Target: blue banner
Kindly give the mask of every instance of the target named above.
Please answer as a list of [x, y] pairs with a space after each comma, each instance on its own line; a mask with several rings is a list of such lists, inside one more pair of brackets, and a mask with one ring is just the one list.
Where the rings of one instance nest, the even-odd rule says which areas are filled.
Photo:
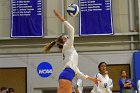
[[113, 34], [113, 29], [112, 18], [112, 14], [111, 10], [112, 10], [111, 4], [111, 0], [79, 0], [80, 14], [80, 35], [109, 35]]
[[136, 87], [138, 80], [140, 80], [140, 52], [138, 51], [139, 52], [134, 52], [133, 55], [133, 63], [132, 61], [133, 65], [133, 73], [134, 77], [133, 75], [134, 79], [134, 83], [135, 87], [134, 85], [135, 89], [137, 89], [137, 85]]
[[43, 9], [42, 10], [43, 1], [41, 0], [11, 0], [11, 37], [43, 37], [43, 11], [42, 13]]

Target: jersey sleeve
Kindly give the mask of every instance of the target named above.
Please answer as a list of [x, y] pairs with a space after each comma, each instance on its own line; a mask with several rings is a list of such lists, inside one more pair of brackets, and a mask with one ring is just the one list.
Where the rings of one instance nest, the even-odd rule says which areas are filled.
[[72, 46], [73, 46], [74, 38], [74, 28], [68, 21], [64, 21], [64, 24], [68, 30], [68, 38], [69, 38], [67, 42], [67, 45]]
[[76, 70], [76, 74], [81, 78], [85, 78], [84, 79], [88, 78], [88, 75], [83, 74], [79, 69], [77, 66]]

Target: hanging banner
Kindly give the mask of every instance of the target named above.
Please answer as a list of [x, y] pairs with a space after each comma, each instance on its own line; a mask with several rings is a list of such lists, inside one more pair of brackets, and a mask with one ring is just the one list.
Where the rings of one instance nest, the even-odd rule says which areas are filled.
[[43, 37], [43, 12], [42, 14], [43, 8], [42, 10], [43, 1], [41, 0], [11, 0], [11, 37]]
[[113, 30], [112, 17], [112, 11], [111, 13], [112, 8], [111, 4], [111, 0], [79, 0], [80, 14], [80, 35], [109, 35], [113, 34]]

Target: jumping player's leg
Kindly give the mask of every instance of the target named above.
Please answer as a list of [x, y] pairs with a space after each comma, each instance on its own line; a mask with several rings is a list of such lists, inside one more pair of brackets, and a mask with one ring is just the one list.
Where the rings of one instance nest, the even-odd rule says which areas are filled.
[[72, 93], [72, 86], [71, 81], [62, 79], [60, 80], [59, 81], [59, 86], [57, 92], [58, 93]]
[[72, 79], [74, 78], [75, 74], [75, 72], [70, 68], [66, 68], [60, 73], [59, 78], [59, 85], [57, 93], [72, 93]]

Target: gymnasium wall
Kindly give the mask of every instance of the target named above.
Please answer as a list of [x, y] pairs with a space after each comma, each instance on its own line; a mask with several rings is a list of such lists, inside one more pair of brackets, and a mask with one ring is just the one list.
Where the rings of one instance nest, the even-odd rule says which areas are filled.
[[[65, 18], [75, 27], [75, 32], [76, 30], [75, 37], [75, 43], [83, 43], [76, 46], [79, 52], [80, 51], [93, 51], [120, 50], [131, 50], [138, 49], [137, 45], [138, 43], [138, 32], [130, 32], [129, 27], [129, 22], [128, 0], [112, 0], [112, 5], [113, 21], [114, 31], [114, 35], [110, 36], [102, 36], [80, 37], [78, 36], [79, 30], [79, 20], [78, 16], [73, 18], [68, 16], [66, 13], [66, 11], [61, 11], [63, 10], [62, 8], [66, 9], [67, 5], [71, 3], [77, 3], [77, 0], [44, 0], [44, 6], [43, 4], [44, 10], [44, 30], [45, 34], [43, 38], [10, 38], [10, 0], [0, 0], [0, 47], [0, 54], [19, 53], [42, 53], [42, 48], [44, 44], [49, 42], [57, 37], [63, 32], [63, 27], [60, 21], [54, 16], [53, 11], [55, 9], [60, 10], [61, 13], [65, 12], [64, 13]], [[59, 52], [55, 49], [54, 50], [55, 52]], [[90, 43], [85, 43], [87, 42], [92, 42]], [[138, 16], [137, 13], [136, 16]], [[94, 48], [91, 47], [95, 46], [94, 47]], [[136, 2], [135, 5], [137, 4]]]
[[[27, 69], [27, 93], [43, 93], [41, 92], [37, 92], [45, 89], [56, 88], [58, 85], [58, 81], [57, 79], [60, 72], [62, 71], [64, 64], [60, 53], [53, 53], [49, 54], [33, 54], [15, 55], [0, 55], [0, 67], [3, 68], [20, 67], [26, 67]], [[83, 52], [79, 52], [79, 68], [82, 72], [91, 76], [94, 76], [98, 71], [98, 66], [99, 62], [104, 61], [108, 64], [130, 64], [131, 67], [132, 59], [132, 53], [134, 53], [130, 51], [128, 52], [123, 52], [119, 51], [117, 52]], [[37, 74], [36, 69], [39, 63], [44, 62], [49, 62], [53, 67], [53, 72], [51, 76], [47, 78], [42, 78]], [[85, 86], [92, 86], [92, 83], [86, 80], [83, 80], [84, 87]]]

